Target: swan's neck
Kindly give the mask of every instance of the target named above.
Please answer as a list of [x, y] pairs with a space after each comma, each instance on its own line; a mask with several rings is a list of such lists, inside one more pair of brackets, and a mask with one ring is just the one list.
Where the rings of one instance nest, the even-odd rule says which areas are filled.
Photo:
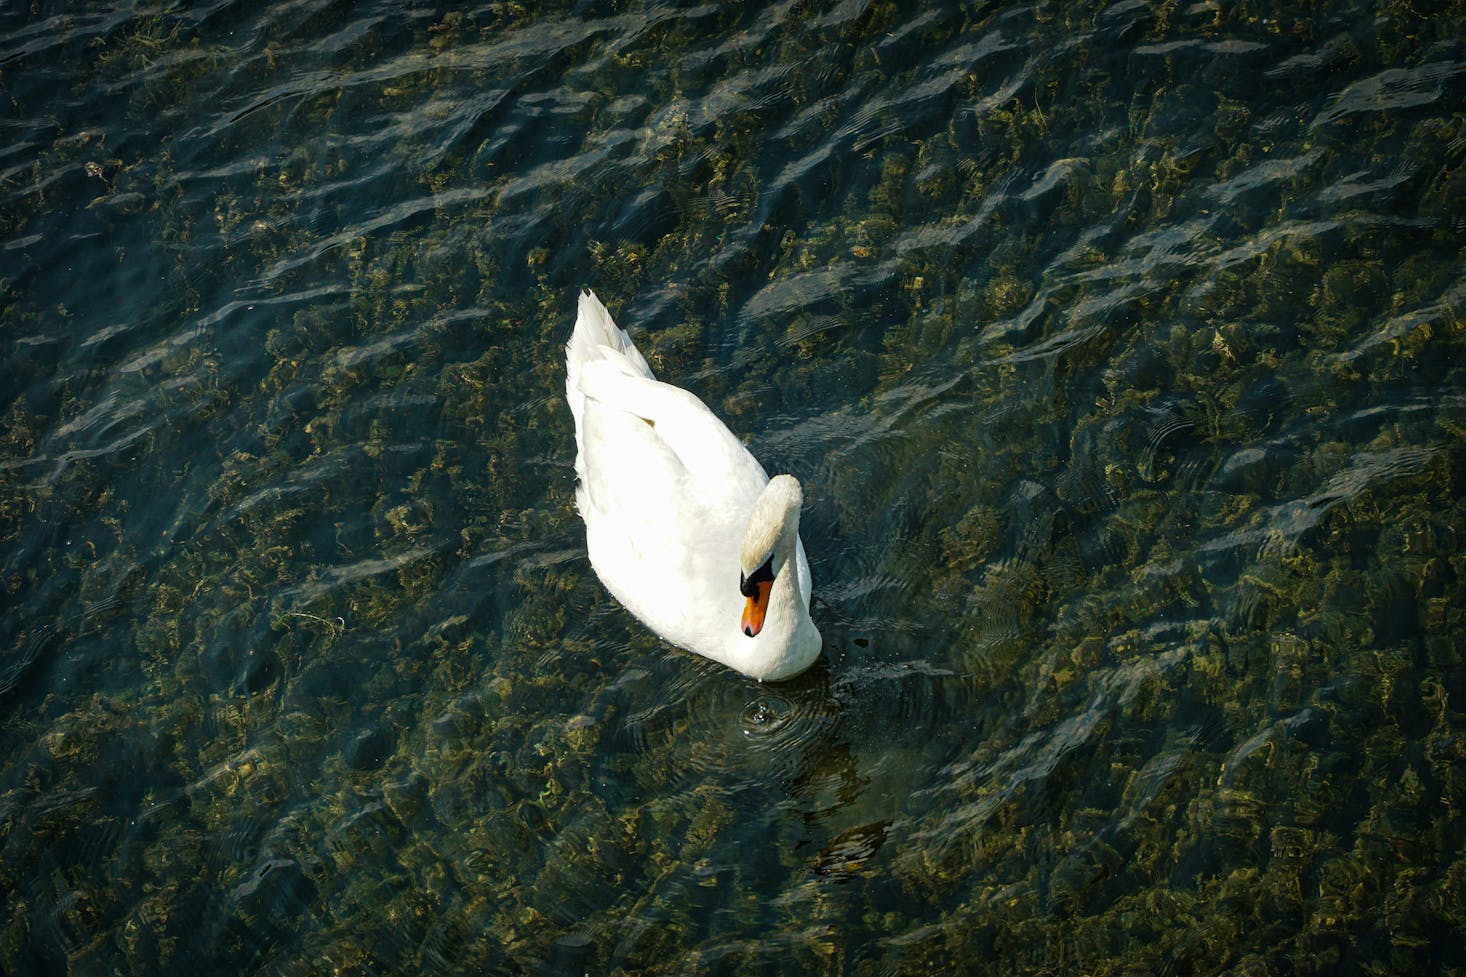
[[796, 622], [802, 604], [799, 585], [799, 568], [793, 543], [795, 535], [791, 533], [781, 540], [774, 560], [775, 576], [770, 593], [769, 617], [775, 626], [786, 628]]

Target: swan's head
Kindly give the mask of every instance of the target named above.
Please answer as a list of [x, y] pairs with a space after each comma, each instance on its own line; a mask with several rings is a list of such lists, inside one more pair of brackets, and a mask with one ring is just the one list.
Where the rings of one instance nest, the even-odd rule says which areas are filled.
[[730, 661], [739, 671], [763, 681], [778, 681], [799, 675], [819, 658], [822, 641], [809, 613], [810, 583], [798, 536], [802, 489], [794, 477], [782, 474], [770, 480], [752, 507], [740, 552], [740, 589], [746, 600], [739, 632], [729, 647]]
[[783, 572], [793, 573], [792, 562], [802, 500], [802, 489], [797, 479], [789, 475], [776, 475], [767, 485], [754, 504], [742, 544], [740, 556], [740, 590], [747, 599], [740, 629], [747, 637], [755, 637], [762, 629], [775, 579]]

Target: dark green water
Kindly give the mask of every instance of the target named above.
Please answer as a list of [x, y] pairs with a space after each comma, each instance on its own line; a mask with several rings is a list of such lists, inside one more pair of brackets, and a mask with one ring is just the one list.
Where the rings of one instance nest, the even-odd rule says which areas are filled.
[[[1466, 971], [1466, 255], [1466, 9], [1457, 3], [897, 5], [431, 7], [219, 0], [201, 5], [42, 3], [0, 14], [0, 974], [1422, 974]], [[579, 286], [595, 287], [664, 377], [702, 395], [767, 464], [800, 476], [824, 660], [797, 682], [764, 687], [661, 644], [612, 602], [589, 569], [572, 497], [572, 426], [563, 399], [563, 351]]]

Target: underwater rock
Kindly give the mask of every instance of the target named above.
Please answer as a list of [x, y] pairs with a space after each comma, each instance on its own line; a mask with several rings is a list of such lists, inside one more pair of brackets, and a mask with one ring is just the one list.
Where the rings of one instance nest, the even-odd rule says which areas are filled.
[[355, 733], [342, 750], [343, 761], [352, 769], [362, 771], [378, 769], [387, 760], [393, 749], [393, 736], [390, 730], [378, 725], [374, 725]]

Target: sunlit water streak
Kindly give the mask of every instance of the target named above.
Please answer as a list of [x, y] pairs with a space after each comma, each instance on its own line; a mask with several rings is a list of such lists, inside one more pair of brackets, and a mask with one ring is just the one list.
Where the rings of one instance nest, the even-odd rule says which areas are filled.
[[[1255, 11], [1243, 5], [813, 5], [485, 6], [456, 12], [223, 0], [186, 9], [82, 6], [0, 11], [0, 412], [0, 635], [0, 971], [141, 973], [407, 971], [442, 973], [1428, 972], [1459, 967], [1463, 730], [1462, 467], [1466, 33], [1460, 4]], [[614, 604], [589, 569], [572, 501], [571, 434], [561, 371], [576, 287], [603, 296], [663, 377], [702, 395], [766, 463], [805, 480], [803, 525], [826, 654], [807, 676], [764, 687], [663, 645]]]

